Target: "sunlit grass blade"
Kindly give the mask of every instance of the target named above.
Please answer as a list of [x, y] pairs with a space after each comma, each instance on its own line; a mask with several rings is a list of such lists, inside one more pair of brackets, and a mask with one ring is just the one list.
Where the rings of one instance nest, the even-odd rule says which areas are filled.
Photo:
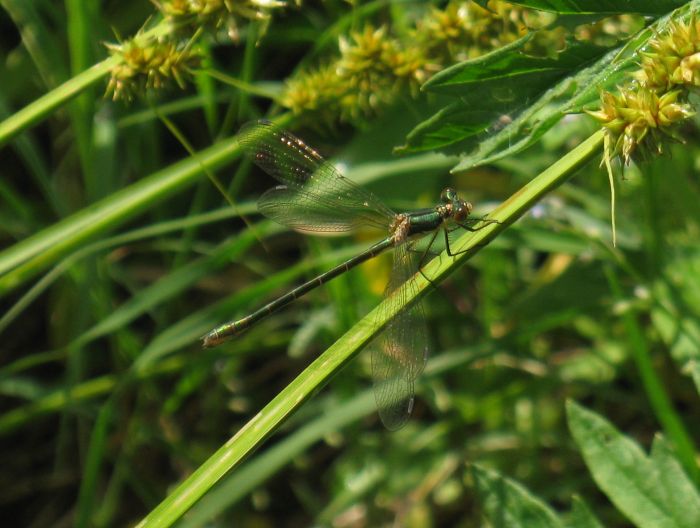
[[204, 167], [212, 171], [235, 158], [239, 152], [237, 141], [234, 137], [223, 141], [199, 153], [196, 158], [188, 158], [141, 180], [115, 193], [20, 242], [0, 253], [0, 296], [16, 288], [53, 264], [62, 257], [94, 239], [97, 235], [107, 233], [161, 201], [192, 184], [200, 178]]
[[[181, 524], [181, 528], [200, 526], [247, 496], [283, 467], [292, 462], [314, 443], [320, 441], [328, 435], [365, 416], [375, 413], [375, 401], [372, 390], [368, 389], [356, 395], [346, 402], [325, 407], [328, 411], [300, 428], [266, 452], [244, 464], [239, 471], [231, 474], [218, 487], [199, 502], [188, 514]], [[430, 360], [425, 371], [425, 375], [419, 381], [419, 386], [428, 386], [435, 377], [448, 371], [477, 361], [493, 353], [492, 349], [487, 346], [454, 351], [446, 351], [439, 356]], [[330, 519], [327, 518], [321, 522], [330, 523]]]
[[[138, 527], [169, 526], [178, 519], [230, 470], [236, 467], [261, 444], [310, 397], [323, 386], [358, 353], [402, 307], [386, 300], [356, 324], [313, 362], [234, 436], [208, 459], [140, 523]], [[458, 239], [455, 249], [465, 252], [454, 259], [443, 254], [432, 260], [421, 273], [413, 276], [414, 285], [404, 284], [406, 303], [416, 302], [427, 292], [431, 285], [425, 277], [435, 283], [445, 278], [465, 261], [523, 214], [547, 193], [570, 177], [582, 166], [599, 155], [603, 139], [603, 132], [597, 132], [535, 178], [491, 213], [488, 218], [496, 222], [474, 232], [469, 232]]]
[[[115, 66], [123, 60], [119, 55], [113, 55], [69, 79], [49, 92], [13, 114], [0, 123], [0, 147], [4, 146], [8, 141], [24, 130], [51, 115], [53, 111], [67, 103], [80, 94], [86, 89], [107, 76]], [[161, 24], [138, 36], [145, 41], [162, 35], [169, 31], [169, 25]]]

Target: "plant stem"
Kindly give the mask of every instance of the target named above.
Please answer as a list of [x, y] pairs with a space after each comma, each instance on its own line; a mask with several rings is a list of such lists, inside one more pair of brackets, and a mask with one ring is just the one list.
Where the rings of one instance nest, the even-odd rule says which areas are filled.
[[113, 56], [97, 64], [77, 75], [15, 113], [0, 123], [0, 148], [22, 131], [47, 117], [52, 111], [66, 103], [79, 94], [87, 87], [91, 85], [109, 73], [112, 68], [120, 62], [119, 57]]
[[[622, 320], [625, 330], [629, 348], [651, 407], [658, 421], [673, 444], [684, 469], [693, 480], [698, 484], [700, 474], [696, 457], [696, 451], [692, 438], [675, 409], [667, 392], [653, 365], [650, 351], [639, 323], [632, 312], [628, 310], [622, 315]], [[622, 300], [623, 294], [618, 279], [612, 268], [609, 265], [606, 269], [606, 274], [610, 288], [615, 299]]]
[[0, 296], [7, 293], [42, 271], [70, 252], [79, 248], [98, 235], [110, 231], [178, 191], [195, 182], [205, 167], [212, 170], [238, 155], [239, 148], [235, 137], [221, 142], [192, 157], [188, 158], [137, 182], [97, 202], [28, 238], [0, 253]]
[[[165, 169], [161, 170], [95, 203], [5, 250], [0, 253], [0, 298], [50, 266], [70, 252], [80, 248], [98, 235], [111, 231], [154, 205], [195, 182], [202, 172], [212, 171], [238, 156], [240, 150], [236, 137], [231, 137]], [[291, 120], [289, 113], [275, 119], [281, 127]]]
[[[68, 80], [12, 115], [0, 123], [0, 148], [22, 131], [35, 124], [51, 114], [53, 110], [62, 106], [81, 93], [87, 88], [108, 74], [117, 65], [123, 61], [120, 55], [113, 55]], [[169, 24], [162, 23], [138, 36], [139, 42], [146, 42], [151, 39], [161, 36], [169, 31]]]
[[238, 465], [261, 445], [292, 414], [308, 399], [319, 390], [375, 336], [399, 310], [404, 308], [426, 293], [431, 282], [441, 281], [481, 248], [522, 215], [540, 199], [570, 177], [582, 166], [600, 153], [603, 142], [603, 131], [598, 131], [531, 181], [492, 212], [488, 218], [498, 221], [474, 232], [468, 232], [457, 240], [455, 247], [464, 252], [455, 258], [448, 257], [445, 253], [434, 259], [423, 270], [425, 277], [419, 273], [414, 276], [415, 285], [403, 293], [408, 302], [403, 306], [395, 306], [399, 303], [383, 303], [364, 317], [322, 354], [228, 441], [183, 482], [139, 524], [138, 528], [170, 526], [178, 519], [230, 470]]

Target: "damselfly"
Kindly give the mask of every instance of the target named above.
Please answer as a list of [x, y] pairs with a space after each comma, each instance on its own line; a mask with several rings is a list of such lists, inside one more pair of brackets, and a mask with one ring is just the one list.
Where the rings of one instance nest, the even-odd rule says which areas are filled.
[[385, 307], [396, 314], [381, 332], [379, 342], [372, 345], [372, 374], [378, 411], [385, 426], [391, 430], [401, 428], [412, 411], [414, 396], [414, 382], [423, 370], [429, 351], [424, 311], [420, 302], [406, 307], [406, 290], [398, 287], [408, 281], [408, 288], [415, 287], [412, 277], [416, 269], [417, 252], [412, 250], [413, 240], [430, 234], [428, 248], [443, 231], [448, 254], [451, 254], [448, 233], [461, 227], [472, 231], [470, 216], [472, 205], [460, 198], [454, 190], [448, 188], [442, 192], [440, 203], [433, 208], [397, 214], [370, 192], [341, 175], [336, 168], [298, 138], [265, 120], [245, 125], [240, 132], [240, 143], [245, 151], [259, 167], [282, 183], [263, 194], [258, 203], [259, 212], [277, 222], [300, 232], [311, 234], [330, 234], [348, 232], [363, 227], [379, 228], [387, 237], [358, 255], [301, 285], [249, 315], [217, 327], [202, 338], [204, 347], [213, 347], [239, 334], [270, 314], [317, 287], [390, 248], [394, 248], [393, 269], [385, 294], [387, 298]]

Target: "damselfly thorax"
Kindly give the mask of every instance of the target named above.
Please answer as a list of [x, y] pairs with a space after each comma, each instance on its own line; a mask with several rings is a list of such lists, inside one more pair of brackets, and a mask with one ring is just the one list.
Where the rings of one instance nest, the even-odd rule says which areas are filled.
[[[448, 188], [442, 192], [439, 203], [433, 208], [396, 214], [373, 194], [341, 175], [336, 168], [300, 139], [268, 122], [262, 121], [242, 127], [240, 134], [240, 142], [244, 150], [259, 167], [282, 183], [263, 194], [258, 203], [259, 212], [279, 223], [301, 232], [312, 234], [340, 234], [364, 227], [373, 227], [384, 231], [386, 237], [361, 253], [297, 287], [245, 317], [221, 325], [202, 337], [204, 347], [215, 346], [243, 332], [261, 320], [310, 291], [390, 248], [394, 248], [394, 262], [383, 308], [393, 315], [382, 331], [380, 341], [372, 345], [372, 372], [378, 409], [383, 423], [390, 429], [397, 429], [405, 423], [413, 408], [414, 382], [422, 370], [428, 357], [428, 344], [425, 320], [421, 303], [409, 303], [406, 291], [416, 286], [411, 279], [416, 269], [411, 241], [430, 234], [428, 250], [439, 232], [444, 232], [447, 251], [450, 255], [448, 232], [460, 227], [468, 229], [472, 205], [459, 197], [455, 190]], [[409, 288], [398, 288], [406, 282]]]

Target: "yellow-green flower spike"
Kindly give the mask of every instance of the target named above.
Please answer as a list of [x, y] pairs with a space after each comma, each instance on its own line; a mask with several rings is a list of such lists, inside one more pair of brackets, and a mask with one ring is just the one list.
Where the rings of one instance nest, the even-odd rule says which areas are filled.
[[[404, 92], [416, 98], [422, 84], [432, 75], [448, 65], [458, 61], [477, 56], [518, 38], [532, 25], [542, 24], [535, 12], [522, 9], [498, 0], [491, 0], [488, 11], [469, 1], [453, 1], [443, 9], [431, 8], [416, 22], [416, 26], [399, 37], [393, 36], [386, 27], [366, 26], [361, 30], [339, 38], [339, 58], [318, 69], [304, 71], [286, 83], [282, 103], [297, 114], [312, 113], [312, 120], [330, 123], [338, 120], [357, 121], [375, 114], [394, 101]], [[544, 39], [539, 39], [538, 44], [544, 47]]]
[[664, 33], [653, 38], [649, 42], [649, 49], [642, 54], [641, 69], [633, 75], [640, 83], [658, 91], [664, 91], [680, 85], [700, 87], [700, 42], [700, 23], [694, 14], [687, 22], [677, 21], [672, 22]]
[[211, 28], [215, 30], [225, 28], [232, 41], [238, 42], [240, 35], [240, 28], [242, 20], [262, 22], [262, 26], [259, 35], [263, 34], [269, 23], [273, 11], [279, 9], [287, 7], [289, 3], [285, 0], [153, 0], [156, 5], [165, 17], [173, 21], [176, 25], [193, 26], [197, 29], [204, 28]]
[[667, 137], [678, 139], [672, 127], [695, 114], [691, 106], [683, 100], [683, 93], [680, 89], [660, 95], [648, 87], [631, 85], [619, 89], [619, 93], [603, 92], [601, 99], [601, 110], [587, 112], [605, 127], [608, 136], [606, 156], [609, 160], [620, 155], [626, 164], [637, 157], [645, 158], [650, 154], [660, 154], [663, 150], [663, 140]]
[[169, 41], [155, 41], [144, 44], [139, 43], [135, 38], [121, 44], [105, 44], [112, 55], [121, 55], [122, 61], [112, 69], [110, 78], [106, 90], [106, 95], [111, 95], [114, 100], [120, 99], [130, 101], [147, 90], [159, 90], [176, 83], [181, 88], [185, 88], [187, 79], [191, 76], [191, 71], [199, 65], [200, 58], [197, 52], [185, 45], [179, 46]]
[[336, 120], [341, 111], [341, 102], [346, 95], [348, 90], [347, 84], [338, 76], [334, 65], [330, 65], [307, 71], [287, 80], [282, 98], [282, 104], [293, 111], [297, 115], [312, 114], [324, 122], [330, 124]]

